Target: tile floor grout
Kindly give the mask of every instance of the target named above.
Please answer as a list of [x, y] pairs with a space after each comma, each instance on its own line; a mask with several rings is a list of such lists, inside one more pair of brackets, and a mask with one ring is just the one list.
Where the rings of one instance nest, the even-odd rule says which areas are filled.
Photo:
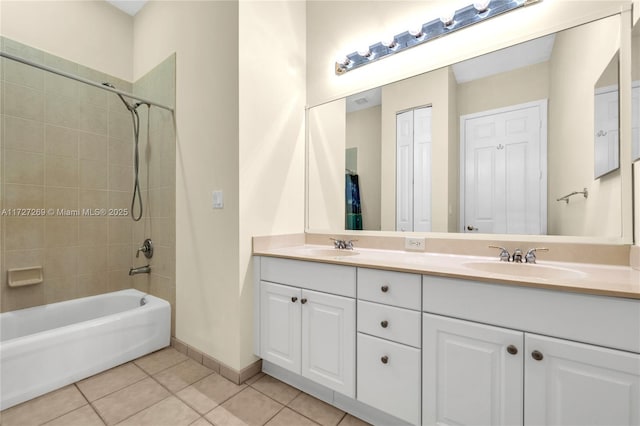
[[[217, 409], [232, 416], [233, 419], [245, 422], [250, 422], [242, 417], [237, 417], [238, 405], [234, 409], [232, 404], [226, 408], [221, 406], [249, 389], [265, 401], [271, 401], [266, 405], [271, 405], [272, 409], [278, 408], [267, 418], [253, 419], [259, 422], [264, 426], [265, 425], [281, 415], [288, 416], [292, 414], [282, 414], [286, 407], [291, 412], [298, 416], [300, 420], [304, 419], [314, 425], [321, 426], [322, 413], [317, 421], [299, 411], [308, 411], [309, 405], [304, 406], [314, 400], [326, 405], [326, 403], [302, 391], [276, 379], [262, 372], [259, 372], [238, 385], [230, 381], [218, 373], [204, 366], [199, 367], [195, 370], [190, 370], [183, 368], [181, 373], [179, 367], [174, 374], [173, 380], [178, 379], [182, 381], [172, 381], [172, 374], [168, 374], [163, 379], [166, 383], [161, 382], [157, 377], [164, 372], [179, 366], [188, 367], [189, 358], [183, 359], [178, 358], [177, 363], [175, 355], [172, 354], [173, 348], [166, 348], [145, 356], [148, 357], [154, 354], [159, 354], [165, 350], [164, 355], [157, 355], [156, 358], [151, 358], [148, 363], [138, 363], [143, 357], [133, 360], [72, 384], [75, 391], [80, 394], [84, 403], [80, 406], [61, 413], [56, 413], [55, 417], [46, 419], [43, 423], [49, 423], [68, 415], [78, 410], [88, 407], [96, 417], [94, 419], [99, 421], [108, 426], [116, 426], [144, 412], [153, 413], [154, 407], [163, 403], [167, 404], [167, 400], [173, 398], [180, 404], [174, 413], [183, 414], [188, 417], [182, 417], [185, 421], [189, 418], [196, 417], [189, 425], [198, 422], [205, 422], [215, 425], [219, 425], [218, 421], [209, 420], [206, 416], [216, 417], [212, 414]], [[118, 422], [110, 425], [107, 421], [110, 416], [101, 414], [97, 407], [93, 404], [148, 379], [152, 379], [149, 384], [153, 383], [168, 394], [159, 400], [155, 401], [155, 398], [149, 399], [137, 406], [130, 407], [124, 412], [127, 416], [121, 419], [116, 416]], [[208, 403], [198, 409], [197, 399], [190, 398], [188, 393], [178, 394], [190, 387], [194, 387], [197, 392], [206, 398], [209, 404], [215, 404], [212, 408], [208, 408]], [[207, 393], [206, 386], [218, 386], [214, 383], [206, 384], [205, 380], [214, 376], [219, 376], [223, 382], [220, 382], [223, 387], [219, 389], [220, 395], [215, 397], [211, 394]], [[350, 415], [342, 410], [335, 408], [335, 412], [328, 414], [333, 410], [325, 411], [324, 413], [334, 416], [331, 420], [333, 426], [338, 426]], [[304, 394], [313, 399], [303, 402], [301, 399], [297, 409], [290, 405], [303, 396]], [[254, 404], [257, 403], [254, 397], [250, 394], [246, 394], [244, 403]], [[108, 372], [127, 365], [128, 364], [136, 369], [126, 368], [116, 372], [114, 376], [109, 376]], [[95, 386], [107, 386], [108, 392], [103, 395], [96, 391]], [[290, 394], [289, 388], [295, 391], [294, 395], [288, 402], [284, 403], [276, 399], [277, 395], [281, 395], [280, 400], [287, 400]], [[151, 374], [142, 366], [146, 364], [149, 371], [153, 371], [154, 367], [164, 367]], [[91, 384], [87, 381], [102, 375], [102, 378]], [[129, 382], [129, 378], [135, 378], [139, 373], [135, 369], [140, 370], [142, 376]], [[108, 386], [109, 382], [118, 386], [115, 390]], [[92, 394], [101, 396], [95, 397], [93, 401], [88, 400]], [[88, 413], [84, 412], [77, 415], [93, 417]], [[86, 381], [88, 382], [88, 386], [80, 386], [79, 384]], [[199, 388], [194, 385], [203, 382], [203, 387]], [[181, 387], [172, 391], [170, 388], [174, 388], [173, 384]], [[11, 421], [7, 423], [0, 420], [0, 424], [5, 424], [8, 426]], [[334, 417], [339, 413], [341, 413], [336, 421]], [[27, 424], [28, 420], [23, 420], [21, 424]], [[233, 386], [222, 384], [228, 382]], [[146, 404], [154, 400], [154, 402], [147, 406]], [[27, 416], [31, 414], [27, 408]], [[223, 413], [218, 413], [218, 418], [223, 419], [219, 416]], [[204, 376], [200, 377], [201, 373], [206, 373]], [[18, 413], [18, 419], [23, 413]], [[263, 379], [268, 376], [272, 379]], [[99, 380], [107, 380], [103, 383]], [[155, 411], [160, 414], [163, 411]], [[199, 411], [207, 409], [202, 413]], [[202, 368], [207, 369], [202, 372]], [[192, 380], [197, 376], [197, 380]], [[263, 382], [263, 386], [258, 384]], [[183, 406], [184, 410], [179, 407]], [[105, 409], [106, 405], [101, 409]], [[104, 414], [108, 414], [107, 410]], [[155, 395], [159, 397], [162, 395]]]

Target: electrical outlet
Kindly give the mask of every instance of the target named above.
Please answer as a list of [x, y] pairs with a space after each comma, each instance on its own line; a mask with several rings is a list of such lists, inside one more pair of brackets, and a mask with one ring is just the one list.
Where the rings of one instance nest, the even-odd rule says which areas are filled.
[[405, 250], [420, 251], [424, 251], [426, 243], [425, 238], [406, 237], [405, 240]]

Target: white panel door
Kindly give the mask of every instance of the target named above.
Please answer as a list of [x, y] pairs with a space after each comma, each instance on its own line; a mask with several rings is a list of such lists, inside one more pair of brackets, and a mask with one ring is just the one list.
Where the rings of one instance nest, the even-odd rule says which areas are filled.
[[301, 305], [300, 301], [301, 295], [301, 290], [297, 288], [270, 283], [262, 281], [260, 285], [261, 292], [260, 297], [260, 317], [261, 351], [262, 358], [300, 375], [301, 367]]
[[523, 418], [523, 333], [495, 327], [423, 313], [423, 407], [422, 411], [423, 425], [521, 425]]
[[462, 165], [463, 171], [462, 200], [464, 204], [462, 223], [464, 232], [527, 234], [546, 234], [546, 148], [543, 122], [546, 118], [545, 102], [518, 106], [461, 117], [462, 125], [464, 161]]
[[[541, 336], [525, 334], [525, 425], [579, 425], [583, 426], [596, 425], [640, 425], [640, 355], [631, 353]], [[538, 360], [532, 358], [535, 350]]]
[[615, 170], [619, 167], [619, 115], [618, 92], [616, 89], [608, 92], [595, 94], [595, 140], [594, 163], [594, 174], [596, 178]]
[[316, 382], [350, 397], [355, 398], [355, 326], [356, 318], [355, 299], [332, 295], [302, 289], [302, 375]]
[[414, 152], [413, 157], [414, 161], [413, 216], [413, 231], [423, 232], [427, 232], [431, 231], [431, 212], [432, 184], [431, 180], [432, 136], [431, 126], [432, 122], [432, 107], [415, 109], [414, 112], [414, 139], [413, 146]]
[[396, 160], [396, 231], [413, 231], [413, 166], [414, 162], [413, 157], [413, 134], [414, 130], [413, 119], [413, 110], [397, 115], [396, 132], [396, 141], [397, 145]]

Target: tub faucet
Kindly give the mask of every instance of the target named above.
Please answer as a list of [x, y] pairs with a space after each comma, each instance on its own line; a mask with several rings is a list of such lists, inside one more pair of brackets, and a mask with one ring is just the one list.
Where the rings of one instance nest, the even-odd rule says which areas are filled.
[[131, 276], [144, 273], [149, 274], [151, 271], [151, 269], [149, 265], [145, 265], [147, 266], [143, 266], [135, 268], [130, 268], [129, 273], [130, 277]]

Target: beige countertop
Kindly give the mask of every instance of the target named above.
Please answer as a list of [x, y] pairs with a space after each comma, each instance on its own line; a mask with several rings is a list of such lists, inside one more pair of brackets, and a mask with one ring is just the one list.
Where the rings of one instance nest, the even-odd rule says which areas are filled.
[[531, 287], [625, 298], [640, 299], [640, 271], [627, 266], [620, 266], [549, 261], [539, 259], [537, 264], [519, 264], [500, 262], [497, 256], [493, 257], [460, 255], [363, 248], [357, 248], [352, 252], [336, 250], [331, 246], [303, 244], [276, 248], [254, 248], [253, 255], [276, 257], [343, 265], [389, 270], [510, 285]]

